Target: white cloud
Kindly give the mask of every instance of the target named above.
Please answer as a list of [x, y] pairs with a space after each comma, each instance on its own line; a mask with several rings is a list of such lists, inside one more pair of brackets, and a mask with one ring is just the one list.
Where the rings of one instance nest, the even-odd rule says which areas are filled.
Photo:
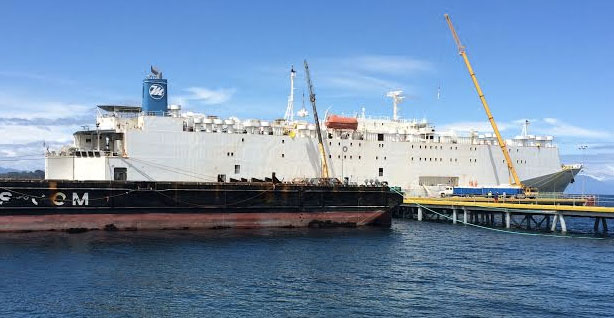
[[68, 85], [72, 85], [76, 83], [75, 81], [68, 79], [60, 78], [57, 76], [51, 76], [37, 73], [33, 73], [17, 71], [0, 71], [0, 77], [4, 77], [16, 79], [21, 79], [33, 81], [38, 81], [53, 84]]
[[[457, 122], [445, 124], [438, 128], [442, 131], [451, 130], [464, 133], [472, 131], [483, 132], [488, 132], [492, 133], [493, 131], [491, 124], [487, 121], [464, 121], [460, 122]], [[499, 131], [504, 131], [516, 125], [508, 123], [497, 123]]]
[[38, 141], [63, 142], [70, 142], [72, 139], [72, 134], [81, 127], [77, 125], [55, 126], [33, 126], [11, 125], [0, 125], [0, 143], [5, 144], [12, 144], [16, 145]]
[[195, 102], [199, 104], [210, 105], [215, 105], [222, 104], [230, 100], [237, 89], [232, 88], [212, 89], [201, 87], [190, 87], [182, 90], [190, 94], [182, 95], [178, 96], [174, 98], [172, 102], [186, 106], [191, 103]]
[[353, 73], [337, 73], [333, 75], [323, 77], [321, 81], [322, 87], [333, 87], [337, 89], [349, 90], [363, 92], [377, 92], [382, 94], [388, 91], [402, 86], [401, 84], [391, 81], [375, 77]]
[[0, 91], [0, 109], [2, 109], [2, 116], [6, 118], [37, 119], [54, 119], [70, 117], [77, 117], [92, 113], [94, 109], [92, 106], [87, 106], [83, 104], [66, 102], [48, 101], [27, 97], [14, 96]]
[[405, 75], [412, 75], [419, 72], [432, 71], [433, 67], [432, 63], [406, 56], [373, 55], [368, 56], [363, 56], [335, 59], [333, 62], [341, 68], [348, 68], [361, 71], [380, 74]]
[[561, 155], [564, 163], [581, 163], [585, 166], [580, 174], [588, 176], [599, 181], [614, 181], [614, 154], [609, 153], [596, 153], [591, 154], [587, 154]]
[[543, 121], [546, 125], [541, 125], [536, 127], [536, 131], [544, 134], [551, 135], [559, 137], [574, 137], [583, 138], [606, 139], [611, 139], [614, 135], [611, 133], [606, 131], [594, 130], [572, 125], [555, 118], [544, 118]]
[[[569, 137], [599, 140], [612, 139], [614, 136], [612, 133], [606, 131], [594, 130], [581, 127], [570, 124], [555, 118], [544, 118], [542, 119], [533, 119], [529, 120], [530, 124], [529, 129], [529, 134], [536, 135], [546, 135], [553, 136], [557, 138], [564, 137]], [[455, 122], [442, 125], [440, 129], [446, 130], [469, 131], [472, 129], [481, 132], [492, 132], [491, 124], [487, 121], [462, 121], [460, 122]], [[496, 122], [500, 131], [516, 129], [520, 132], [525, 119], [520, 119], [507, 122]]]

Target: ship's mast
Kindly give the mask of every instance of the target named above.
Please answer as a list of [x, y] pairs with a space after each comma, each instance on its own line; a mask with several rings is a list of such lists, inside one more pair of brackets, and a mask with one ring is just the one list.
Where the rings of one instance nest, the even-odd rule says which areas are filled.
[[474, 85], [481, 102], [495, 134], [499, 145], [503, 153], [509, 171], [513, 180], [509, 181], [514, 185], [523, 186], [513, 165], [512, 160], [505, 142], [502, 137], [483, 93], [475, 75], [474, 71], [470, 63], [466, 53], [465, 48], [462, 44], [453, 26], [448, 14], [443, 14], [446, 20], [455, 42], [458, 48], [459, 53], [463, 59]]
[[528, 127], [530, 123], [529, 120], [525, 120], [524, 124], [523, 125], [522, 133], [520, 134], [524, 137], [527, 137], [529, 135], [528, 132]]
[[296, 75], [296, 73], [292, 66], [290, 73], [290, 94], [288, 100], [287, 108], [285, 113], [284, 118], [286, 122], [292, 122], [294, 119], [294, 79]]
[[397, 90], [395, 91], [391, 91], [387, 93], [387, 96], [392, 98], [393, 100], [393, 120], [395, 121], [399, 120], [398, 111], [398, 106], [405, 98], [406, 97], [402, 96], [403, 91], [401, 90]]
[[326, 159], [326, 155], [321, 134], [321, 129], [318, 117], [316, 106], [316, 99], [313, 87], [311, 80], [310, 75], [308, 64], [306, 60], [304, 60], [305, 73], [307, 85], [309, 90], [309, 98], [312, 106], [313, 112], [313, 116], [315, 121], [317, 138], [318, 138], [318, 148], [320, 153], [321, 159], [321, 177], [326, 179], [330, 178], [329, 177], [328, 169]]

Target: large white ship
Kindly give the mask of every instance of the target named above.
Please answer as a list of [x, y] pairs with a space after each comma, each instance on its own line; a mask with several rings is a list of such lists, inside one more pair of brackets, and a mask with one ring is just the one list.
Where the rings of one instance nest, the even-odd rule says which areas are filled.
[[[216, 116], [182, 111], [180, 105], [167, 105], [167, 82], [158, 71], [152, 70], [152, 74], [143, 82], [143, 104], [139, 106], [99, 105], [95, 128], [74, 132], [74, 144], [47, 153], [45, 161], [46, 179], [74, 180], [187, 181], [226, 181], [256, 178], [262, 179], [275, 173], [277, 178], [288, 181], [297, 178], [309, 178], [321, 175], [321, 162], [316, 135], [316, 126], [309, 121], [308, 112], [304, 109], [294, 112], [294, 70], [290, 71], [291, 89], [285, 118], [276, 120], [241, 119], [234, 117], [224, 119]], [[396, 106], [402, 99], [401, 91], [389, 92], [393, 106], [393, 118], [370, 118], [363, 113], [353, 117], [328, 116], [321, 127], [330, 177], [357, 184], [386, 182], [389, 186], [397, 186], [415, 195], [437, 195], [443, 186], [490, 186], [510, 183], [510, 177], [504, 157], [492, 134], [472, 133], [465, 137], [452, 132], [438, 132], [429, 122], [399, 119]], [[515, 168], [524, 185], [537, 188], [542, 192], [562, 192], [581, 169], [580, 165], [563, 166], [552, 136], [535, 136], [528, 134], [528, 122], [520, 135], [506, 141]]]

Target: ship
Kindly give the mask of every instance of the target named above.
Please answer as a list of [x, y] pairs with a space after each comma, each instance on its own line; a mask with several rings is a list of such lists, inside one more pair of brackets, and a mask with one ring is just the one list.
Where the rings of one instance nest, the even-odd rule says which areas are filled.
[[[196, 116], [183, 116], [177, 107], [166, 105], [166, 81], [158, 70], [152, 67], [152, 73], [143, 83], [143, 107], [100, 106], [106, 113], [98, 118], [95, 131], [80, 131], [75, 133], [75, 143], [66, 151], [46, 153], [45, 180], [0, 180], [0, 232], [43, 231], [65, 231], [74, 233], [92, 230], [130, 230], [252, 228], [281, 227], [352, 227], [368, 225], [390, 227], [392, 211], [402, 203], [403, 194], [383, 183], [360, 185], [342, 181], [329, 175], [325, 160], [318, 163], [324, 168], [308, 177], [279, 180], [276, 171], [263, 175], [259, 169], [246, 169], [241, 172], [241, 165], [230, 159], [241, 154], [237, 148], [224, 148], [229, 163], [234, 164], [234, 174], [226, 175], [224, 170], [212, 166], [213, 170], [196, 168], [213, 162], [200, 161], [211, 154], [222, 156], [218, 149], [209, 149], [203, 140], [190, 138], [197, 135]], [[242, 136], [241, 144], [254, 144], [274, 134], [256, 134], [255, 127], [250, 136], [241, 130], [235, 136]], [[250, 156], [256, 161], [269, 159], [266, 149], [259, 149]], [[325, 158], [323, 142], [320, 135], [318, 141], [320, 158]], [[145, 126], [149, 129], [145, 135], [131, 135]], [[171, 146], [170, 151], [155, 151]], [[310, 158], [301, 158], [302, 162], [310, 162]], [[207, 180], [212, 170], [216, 175]], [[224, 134], [231, 134], [226, 126]], [[317, 114], [314, 100], [313, 111]], [[138, 153], [148, 148], [147, 153]], [[135, 156], [128, 155], [136, 150]], [[212, 124], [219, 121], [210, 119]]]
[[[338, 179], [344, 184], [370, 186], [383, 185], [400, 188], [407, 194], [415, 196], [438, 196], [440, 189], [459, 186], [474, 187], [510, 184], [511, 177], [504, 157], [493, 134], [473, 132], [466, 136], [452, 131], [437, 131], [434, 125], [424, 120], [407, 120], [399, 117], [398, 108], [403, 99], [402, 90], [387, 93], [392, 100], [393, 118], [366, 116], [364, 107], [361, 113], [350, 116], [328, 114], [319, 126], [312, 122], [307, 109], [294, 110], [294, 80], [297, 72], [292, 68], [290, 72], [290, 92], [284, 117], [274, 120], [229, 118], [183, 110], [181, 105], [168, 104], [167, 80], [159, 72], [153, 73], [144, 79], [142, 87], [142, 105], [99, 105], [95, 125], [75, 132], [73, 144], [45, 153], [45, 175], [48, 180], [78, 181], [195, 182], [241, 181], [275, 175], [284, 182], [322, 175], [322, 160], [318, 148], [317, 129], [321, 132], [330, 177]], [[523, 185], [545, 192], [563, 192], [583, 166], [562, 164], [553, 136], [530, 135], [527, 120], [520, 135], [505, 141], [513, 164]]]

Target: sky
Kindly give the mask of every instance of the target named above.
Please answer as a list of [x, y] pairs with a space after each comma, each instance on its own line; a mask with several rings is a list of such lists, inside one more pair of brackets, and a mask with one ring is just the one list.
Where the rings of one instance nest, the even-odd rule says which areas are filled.
[[[612, 1], [219, 1], [4, 1], [0, 13], [0, 26], [3, 31], [0, 56], [0, 167], [31, 169], [44, 167], [41, 158], [44, 144], [55, 148], [72, 141], [72, 132], [84, 125], [93, 125], [97, 104], [140, 104], [141, 83], [151, 65], [157, 65], [169, 81], [170, 102], [182, 104], [184, 109], [213, 115], [273, 119], [283, 117], [289, 92], [289, 69], [293, 64], [297, 71], [295, 108], [300, 108], [302, 94], [305, 90], [302, 62], [308, 59], [320, 110], [353, 115], [364, 107], [368, 115], [391, 116], [392, 108], [387, 91], [401, 89], [407, 97], [400, 110], [402, 118], [428, 119], [439, 129], [490, 131], [487, 119], [442, 15], [449, 13], [504, 136], [510, 138], [520, 134], [522, 121], [530, 119], [530, 134], [554, 135], [565, 163], [584, 162], [587, 167], [585, 173], [597, 178], [614, 180], [614, 129], [611, 125], [614, 75]], [[579, 150], [578, 145], [588, 145], [587, 150]]]

